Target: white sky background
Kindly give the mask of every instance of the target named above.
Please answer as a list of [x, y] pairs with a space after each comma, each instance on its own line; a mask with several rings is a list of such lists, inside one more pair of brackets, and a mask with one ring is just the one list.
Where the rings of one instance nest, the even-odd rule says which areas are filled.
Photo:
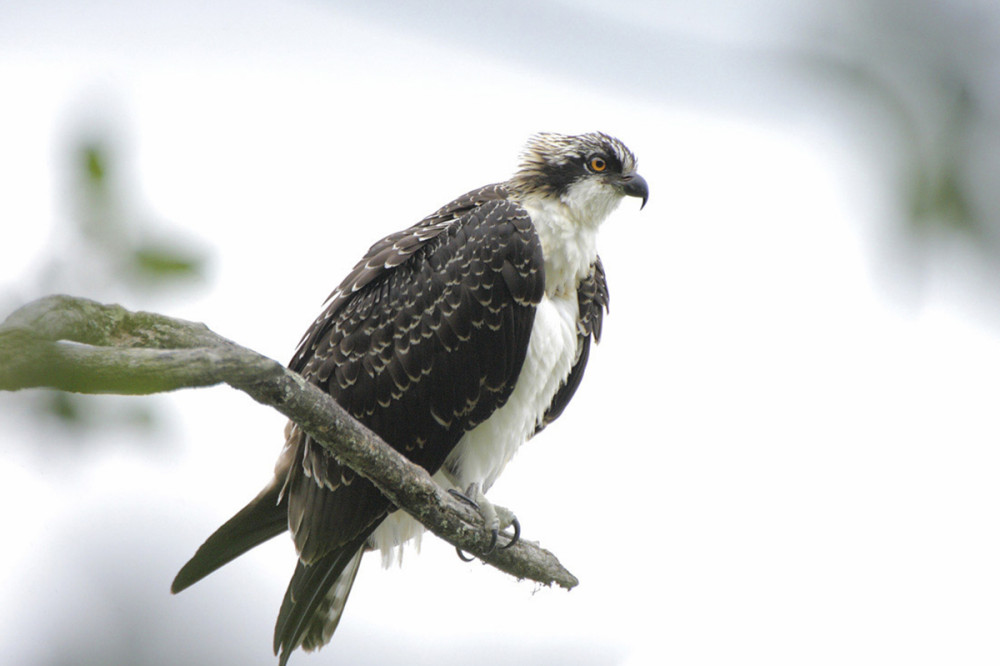
[[[646, 210], [626, 200], [601, 233], [613, 304], [583, 386], [563, 419], [522, 450], [490, 495], [519, 514], [526, 538], [542, 540], [582, 581], [571, 593], [519, 583], [487, 567], [459, 562], [451, 548], [429, 537], [401, 568], [382, 571], [375, 556], [365, 562], [334, 642], [317, 656], [295, 655], [292, 663], [856, 664], [995, 663], [1000, 659], [1000, 544], [996, 399], [1000, 370], [995, 329], [983, 328], [954, 276], [938, 274], [919, 307], [897, 301], [884, 280], [878, 221], [887, 208], [878, 166], [864, 160], [842, 118], [790, 93], [752, 65], [683, 59], [683, 45], [781, 35], [768, 3], [756, 13], [715, 2], [699, 14], [643, 2], [623, 3], [617, 18], [599, 7], [541, 50], [553, 60], [534, 66], [524, 54], [540, 51], [510, 39], [528, 4], [475, 25], [474, 36], [443, 40], [441, 23], [470, 21], [458, 3], [420, 12], [379, 5], [352, 13], [334, 4], [257, 2], [251, 4], [10, 2], [0, 9], [0, 230], [0, 281], [27, 296], [46, 253], [69, 244], [55, 235], [54, 221], [66, 214], [62, 146], [87, 120], [115, 126], [138, 210], [213, 249], [210, 289], [126, 305], [195, 320], [279, 360], [286, 360], [328, 293], [373, 240], [412, 223], [465, 190], [508, 177], [524, 139], [534, 131], [608, 131], [631, 145], [652, 191]], [[131, 446], [131, 431], [112, 432], [90, 457], [46, 461], [27, 445], [40, 431], [16, 419], [17, 401], [0, 395], [0, 504], [8, 538], [0, 553], [0, 663], [46, 664], [67, 648], [94, 664], [110, 645], [149, 663], [269, 663], [272, 626], [294, 559], [288, 539], [276, 539], [175, 598], [167, 593], [172, 576], [209, 533], [258, 491], [280, 448], [281, 419], [231, 389], [182, 392], [164, 401], [171, 423], [154, 448]], [[638, 59], [616, 36], [675, 30], [679, 50]], [[594, 56], [607, 55], [593, 77], [560, 61]], [[545, 16], [576, 16], [568, 4], [543, 5]]]

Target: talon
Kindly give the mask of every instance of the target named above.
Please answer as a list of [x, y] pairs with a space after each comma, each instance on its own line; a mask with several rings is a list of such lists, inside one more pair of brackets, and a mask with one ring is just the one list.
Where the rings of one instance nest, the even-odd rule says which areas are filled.
[[519, 541], [521, 529], [520, 524], [517, 518], [513, 516], [511, 523], [514, 529], [514, 533], [509, 542], [505, 545], [500, 547], [501, 550], [505, 550], [511, 547]]
[[448, 489], [448, 493], [469, 505], [477, 511], [481, 511], [479, 504], [472, 499], [467, 495], [456, 489], [452, 488], [453, 489]]
[[[499, 533], [508, 526], [513, 526], [514, 532], [509, 542], [499, 549], [508, 549], [520, 539], [520, 525], [516, 517], [510, 510], [495, 506], [487, 499], [477, 484], [472, 483], [466, 492], [453, 488], [448, 489], [449, 494], [470, 506], [480, 514], [486, 527], [490, 532], [490, 542], [481, 555], [488, 556], [498, 548]], [[465, 552], [456, 547], [457, 552], [460, 559], [467, 562], [472, 561], [476, 556], [467, 556]]]

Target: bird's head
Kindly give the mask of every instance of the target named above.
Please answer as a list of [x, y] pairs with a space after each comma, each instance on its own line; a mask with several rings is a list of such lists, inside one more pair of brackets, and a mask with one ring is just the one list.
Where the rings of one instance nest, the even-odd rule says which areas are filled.
[[555, 199], [567, 206], [577, 218], [600, 224], [626, 195], [641, 198], [643, 207], [648, 199], [648, 186], [644, 178], [636, 172], [636, 157], [620, 140], [603, 133], [590, 133], [578, 135], [567, 135], [545, 132], [532, 136], [522, 152], [519, 168], [509, 183], [520, 196], [527, 198]]

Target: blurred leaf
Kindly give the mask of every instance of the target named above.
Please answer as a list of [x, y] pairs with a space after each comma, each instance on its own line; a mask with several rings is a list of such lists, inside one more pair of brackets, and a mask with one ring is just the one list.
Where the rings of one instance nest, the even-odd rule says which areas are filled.
[[948, 77], [940, 86], [941, 95], [946, 101], [943, 125], [941, 129], [942, 140], [935, 145], [922, 169], [924, 176], [914, 185], [911, 203], [911, 221], [918, 229], [934, 225], [956, 233], [979, 235], [983, 230], [982, 220], [977, 217], [970, 195], [973, 183], [961, 167], [969, 162], [970, 137], [975, 136], [973, 105], [973, 96], [967, 81]]
[[934, 213], [941, 218], [943, 224], [957, 231], [973, 232], [978, 230], [978, 225], [974, 216], [967, 198], [963, 190], [963, 180], [955, 169], [948, 169], [941, 177], [932, 204]]
[[106, 156], [102, 147], [97, 144], [86, 144], [82, 146], [83, 160], [83, 169], [88, 181], [93, 185], [100, 186], [104, 183], [106, 176]]
[[134, 265], [144, 277], [160, 280], [179, 278], [199, 278], [203, 276], [205, 261], [204, 257], [182, 250], [161, 245], [148, 245], [137, 248], [133, 254]]
[[66, 424], [79, 425], [82, 419], [77, 398], [72, 394], [60, 391], [45, 392], [45, 399], [42, 403], [42, 407], [45, 412]]
[[[50, 438], [43, 442], [49, 445], [74, 445], [80, 442], [74, 436], [107, 431], [117, 428], [127, 428], [137, 433], [154, 433], [162, 424], [159, 413], [159, 404], [155, 401], [140, 401], [120, 396], [80, 394], [55, 390], [38, 391], [31, 408], [38, 422], [55, 423], [74, 435], [70, 438]], [[152, 440], [138, 439], [137, 445], [153, 444]]]

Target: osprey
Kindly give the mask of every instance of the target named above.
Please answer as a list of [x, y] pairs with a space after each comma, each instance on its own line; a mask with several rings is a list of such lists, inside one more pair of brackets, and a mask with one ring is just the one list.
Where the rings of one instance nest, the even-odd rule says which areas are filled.
[[[520, 446], [560, 415], [580, 384], [593, 340], [598, 342], [608, 299], [605, 273], [596, 249], [597, 230], [625, 195], [648, 199], [648, 185], [637, 172], [635, 155], [620, 141], [601, 132], [570, 136], [543, 132], [531, 138], [522, 153], [519, 169], [508, 181], [483, 187], [461, 196], [409, 228], [380, 239], [331, 294], [326, 307], [303, 337], [288, 367], [327, 392], [353, 416], [441, 483], [478, 507], [494, 535], [513, 523], [515, 540], [520, 529], [510, 512], [491, 505], [484, 495]], [[282, 666], [296, 647], [312, 650], [327, 644], [337, 626], [364, 552], [379, 548], [387, 564], [396, 548], [421, 534], [424, 528], [385, 498], [374, 485], [339, 462], [291, 422], [273, 479], [251, 502], [211, 535], [173, 580], [172, 592], [180, 591], [255, 546], [289, 529], [299, 558], [280, 609], [274, 634], [274, 649]]]

